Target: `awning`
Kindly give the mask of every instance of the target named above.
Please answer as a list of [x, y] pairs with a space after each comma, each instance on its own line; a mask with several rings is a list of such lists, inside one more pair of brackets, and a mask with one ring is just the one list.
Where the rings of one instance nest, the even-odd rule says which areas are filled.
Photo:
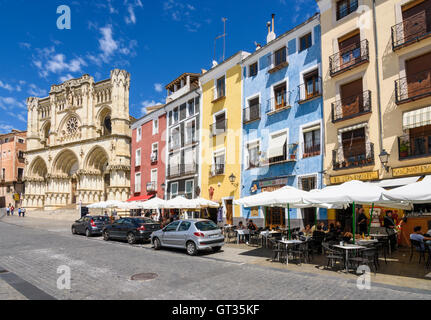
[[409, 177], [393, 179], [387, 179], [379, 181], [369, 182], [371, 184], [384, 188], [390, 188], [402, 186], [417, 182], [421, 177], [422, 176], [415, 176], [413, 177]]
[[405, 130], [419, 127], [431, 124], [431, 106], [430, 106], [423, 108], [403, 113], [403, 129]]
[[288, 134], [284, 133], [270, 139], [268, 151], [268, 158], [271, 158], [283, 156], [284, 152], [284, 145], [286, 144], [287, 140], [287, 135]]
[[127, 202], [138, 201], [145, 201], [150, 199], [154, 197], [154, 195], [141, 195], [143, 196], [139, 196], [133, 197], [127, 200]]

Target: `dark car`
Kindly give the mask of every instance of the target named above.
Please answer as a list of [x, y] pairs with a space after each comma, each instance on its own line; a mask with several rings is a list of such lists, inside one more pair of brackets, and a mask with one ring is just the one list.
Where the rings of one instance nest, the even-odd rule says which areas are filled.
[[156, 222], [151, 219], [144, 217], [124, 217], [126, 218], [121, 218], [109, 225], [106, 225], [103, 230], [103, 237], [106, 242], [111, 239], [120, 240], [127, 240], [128, 244], [133, 244], [139, 241], [149, 240], [153, 231], [157, 231], [161, 228], [160, 224]]
[[91, 216], [87, 215], [75, 221], [72, 225], [71, 229], [73, 234], [84, 234], [88, 237], [95, 235], [101, 235], [103, 230], [104, 226], [110, 223], [109, 217], [105, 216]]

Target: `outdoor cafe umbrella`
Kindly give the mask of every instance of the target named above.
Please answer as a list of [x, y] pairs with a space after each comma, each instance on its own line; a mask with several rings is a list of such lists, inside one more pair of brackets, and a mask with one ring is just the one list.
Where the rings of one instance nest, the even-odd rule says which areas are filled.
[[177, 196], [176, 198], [169, 200], [165, 202], [164, 208], [169, 209], [195, 209], [197, 208], [197, 204], [191, 200], [181, 196]]
[[394, 201], [405, 201], [413, 203], [427, 203], [431, 202], [431, 176], [427, 176], [421, 181], [410, 184], [389, 190], [383, 192], [383, 198]]
[[141, 209], [149, 209], [147, 210], [156, 209], [161, 209], [165, 207], [166, 201], [157, 197], [155, 197], [151, 199], [144, 202], [139, 202], [139, 205]]
[[195, 208], [218, 208], [220, 207], [219, 203], [215, 202], [199, 197], [198, 198], [192, 199], [191, 200], [192, 202], [196, 204], [197, 207]]

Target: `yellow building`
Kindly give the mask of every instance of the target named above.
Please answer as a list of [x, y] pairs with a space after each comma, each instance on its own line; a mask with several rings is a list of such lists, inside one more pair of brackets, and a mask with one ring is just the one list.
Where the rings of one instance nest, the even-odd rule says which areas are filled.
[[201, 143], [200, 184], [202, 197], [220, 202], [224, 209], [225, 222], [231, 224], [235, 223], [234, 218], [240, 217], [240, 206], [233, 206], [233, 200], [240, 198], [241, 166], [241, 139], [242, 117], [241, 101], [242, 97], [242, 76], [240, 62], [249, 54], [241, 51], [219, 64], [215, 66], [201, 76], [200, 83], [202, 94], [201, 121]]
[[317, 0], [321, 13], [323, 88], [325, 135], [325, 153], [324, 168], [326, 172], [325, 184], [337, 184], [354, 179], [375, 182], [382, 187], [393, 187], [410, 183], [431, 172], [431, 36], [431, 0]]

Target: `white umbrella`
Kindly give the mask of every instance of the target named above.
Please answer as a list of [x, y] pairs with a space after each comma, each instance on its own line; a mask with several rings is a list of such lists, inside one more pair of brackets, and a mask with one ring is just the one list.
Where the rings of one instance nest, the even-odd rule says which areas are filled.
[[427, 176], [422, 181], [413, 183], [386, 191], [383, 192], [383, 198], [394, 201], [406, 201], [414, 203], [427, 203], [431, 202], [431, 177]]
[[95, 209], [101, 209], [106, 208], [106, 202], [104, 201], [100, 202], [94, 203], [86, 206], [88, 207], [86, 208]]
[[196, 204], [197, 207], [195, 208], [219, 208], [219, 203], [215, 202], [199, 197], [198, 198], [192, 199], [191, 200], [192, 202]]
[[153, 198], [144, 202], [140, 202], [139, 204], [141, 209], [159, 209], [164, 208], [167, 201], [164, 200], [157, 197], [156, 197], [154, 198]]
[[191, 200], [181, 196], [177, 196], [176, 198], [169, 200], [165, 202], [164, 208], [171, 209], [193, 209], [197, 208], [197, 205]]

